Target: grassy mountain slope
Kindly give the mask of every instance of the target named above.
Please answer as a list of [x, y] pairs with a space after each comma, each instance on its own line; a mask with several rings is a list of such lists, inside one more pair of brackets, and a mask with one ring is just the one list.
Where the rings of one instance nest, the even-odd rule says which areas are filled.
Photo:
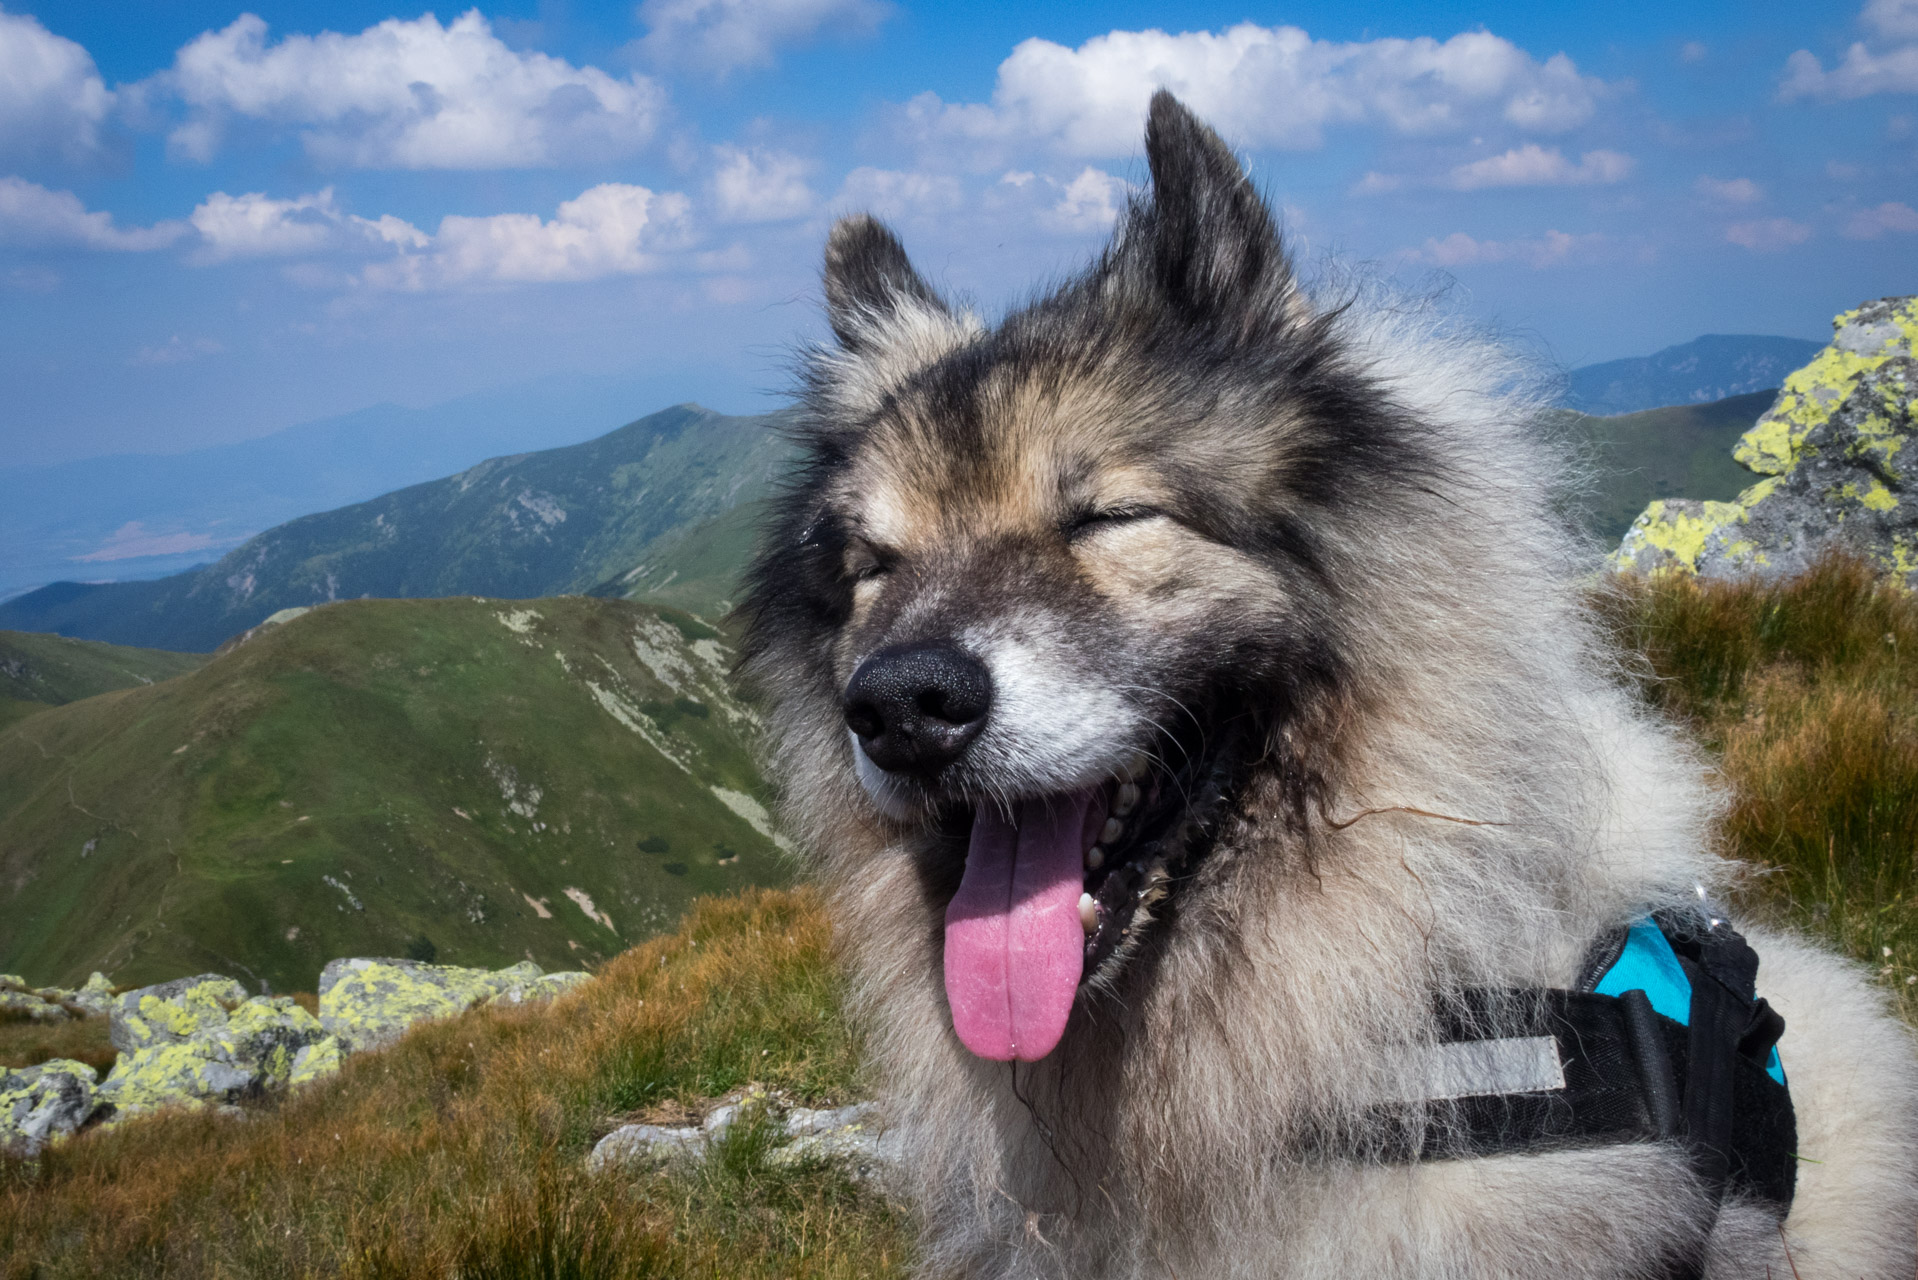
[[326, 959], [433, 949], [442, 962], [499, 965], [527, 956], [548, 967], [579, 967], [672, 924], [694, 894], [782, 880], [786, 873], [754, 797], [761, 787], [746, 745], [754, 721], [723, 686], [729, 654], [717, 634], [687, 614], [621, 601], [579, 597], [514, 603], [468, 599], [342, 602], [264, 630], [188, 675], [47, 710], [0, 731], [0, 970], [71, 982], [98, 967], [123, 984], [150, 982], [211, 969], [285, 989], [311, 989]]
[[1568, 415], [1563, 427], [1595, 471], [1596, 486], [1587, 503], [1587, 525], [1601, 542], [1614, 546], [1650, 500], [1671, 497], [1729, 500], [1757, 478], [1731, 459], [1732, 445], [1770, 406], [1777, 393], [1773, 388], [1702, 404], [1682, 404], [1608, 417]]
[[197, 655], [123, 647], [39, 633], [0, 631], [0, 727], [48, 706], [60, 705], [110, 691], [148, 684], [185, 673], [198, 667], [204, 659]]
[[[730, 417], [684, 404], [645, 418], [584, 444], [490, 460], [457, 475], [281, 525], [248, 541], [212, 566], [156, 581], [103, 584], [57, 583], [0, 605], [0, 625], [179, 650], [207, 650], [283, 608], [358, 597], [417, 598], [472, 594], [524, 598], [581, 592], [628, 593], [614, 584], [638, 564], [654, 564], [662, 581], [672, 572], [668, 551], [709, 525], [761, 497], [790, 454], [771, 417]], [[674, 579], [676, 603], [710, 615], [729, 606], [730, 576], [695, 572]]]

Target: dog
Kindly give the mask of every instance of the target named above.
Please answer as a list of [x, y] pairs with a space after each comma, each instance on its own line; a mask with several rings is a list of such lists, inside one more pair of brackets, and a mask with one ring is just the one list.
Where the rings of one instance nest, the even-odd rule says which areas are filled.
[[[1762, 964], [1756, 989], [1717, 1007], [1785, 1029], [1771, 1064], [1773, 1189], [1674, 1118], [1668, 1051], [1699, 1063], [1722, 1051], [1632, 993], [1589, 995], [1593, 956], [1642, 935], [1666, 953], [1708, 939], [1682, 967], [1698, 992], [1718, 942], [1749, 957], [1706, 901], [1729, 871], [1710, 851], [1717, 795], [1695, 750], [1636, 701], [1583, 611], [1584, 550], [1551, 513], [1561, 465], [1539, 439], [1523, 366], [1465, 327], [1357, 280], [1309, 289], [1297, 278], [1268, 208], [1220, 137], [1161, 90], [1145, 124], [1150, 179], [1088, 270], [991, 326], [939, 296], [877, 220], [849, 216], [830, 231], [823, 283], [833, 342], [802, 357], [799, 470], [772, 509], [745, 596], [745, 673], [766, 706], [769, 768], [827, 902], [922, 1234], [923, 1275], [990, 1277], [1910, 1277], [1918, 1267], [1918, 1075], [1910, 1039], [1855, 967], [1783, 931], [1746, 929]], [[1538, 1023], [1544, 1007], [1611, 1017], [1646, 1090], [1622, 1129], [1572, 1134], [1533, 1104], [1566, 1097], [1589, 1049]]]

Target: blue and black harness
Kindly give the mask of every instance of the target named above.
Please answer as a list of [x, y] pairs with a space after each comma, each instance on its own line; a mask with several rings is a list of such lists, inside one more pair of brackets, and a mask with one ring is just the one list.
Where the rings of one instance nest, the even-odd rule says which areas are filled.
[[[1777, 1046], [1785, 1022], [1756, 992], [1758, 955], [1730, 925], [1707, 914], [1661, 913], [1610, 933], [1593, 948], [1579, 983], [1571, 990], [1475, 990], [1441, 1013], [1442, 1041], [1406, 1156], [1437, 1160], [1640, 1142], [1681, 1143], [1717, 1204], [1729, 1197], [1767, 1202], [1782, 1220], [1792, 1203], [1796, 1177], [1796, 1127], [1791, 1097]], [[1700, 1261], [1692, 1258], [1674, 1274], [1695, 1275]]]

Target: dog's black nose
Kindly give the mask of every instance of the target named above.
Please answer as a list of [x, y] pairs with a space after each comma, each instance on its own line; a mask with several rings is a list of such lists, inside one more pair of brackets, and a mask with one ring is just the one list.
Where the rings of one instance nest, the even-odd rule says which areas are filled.
[[872, 654], [856, 669], [844, 693], [845, 717], [870, 760], [883, 770], [930, 776], [957, 759], [984, 726], [991, 703], [991, 679], [985, 666], [947, 641], [934, 641], [892, 646]]

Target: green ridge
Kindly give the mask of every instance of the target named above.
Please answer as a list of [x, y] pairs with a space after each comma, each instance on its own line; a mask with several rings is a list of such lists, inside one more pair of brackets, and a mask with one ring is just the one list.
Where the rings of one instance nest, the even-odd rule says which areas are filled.
[[579, 968], [674, 924], [694, 895], [786, 881], [787, 869], [767, 826], [749, 743], [755, 720], [724, 688], [731, 655], [720, 633], [681, 611], [616, 600], [577, 597], [513, 602], [467, 598], [337, 603], [261, 631], [185, 676], [54, 707], [0, 730], [0, 970], [71, 983], [97, 968], [130, 985], [214, 969], [279, 991], [311, 989], [326, 959], [430, 951], [441, 962], [494, 967], [529, 957], [547, 968]]

